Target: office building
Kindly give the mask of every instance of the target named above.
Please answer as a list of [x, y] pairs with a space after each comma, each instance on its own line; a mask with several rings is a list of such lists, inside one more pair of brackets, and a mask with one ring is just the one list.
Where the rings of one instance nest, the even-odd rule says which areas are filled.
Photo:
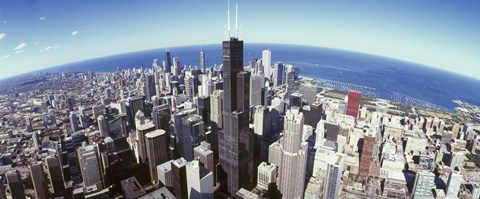
[[168, 188], [172, 188], [173, 187], [172, 176], [172, 165], [171, 163], [175, 160], [170, 160], [157, 166], [157, 176], [158, 181]]
[[262, 75], [254, 74], [250, 76], [250, 93], [249, 97], [250, 105], [251, 106], [261, 105], [262, 97], [262, 89], [264, 86], [264, 78]]
[[283, 195], [283, 198], [303, 198], [306, 166], [308, 143], [302, 140], [303, 127], [304, 123], [303, 113], [300, 112], [299, 108], [294, 106], [286, 112], [284, 123], [284, 135], [280, 141], [282, 149], [281, 158], [281, 162], [279, 171], [279, 188]]
[[353, 116], [355, 118], [359, 117], [358, 116], [361, 100], [361, 93], [358, 91], [349, 91], [348, 94], [348, 100], [346, 114], [347, 115]]
[[213, 192], [214, 182], [213, 173], [207, 169], [203, 167], [201, 167], [198, 160], [192, 160], [186, 164], [186, 172], [188, 177], [187, 180], [187, 184], [188, 198], [209, 199], [213, 199]]
[[171, 56], [169, 50], [166, 50], [165, 53], [164, 68], [164, 70], [166, 73], [170, 73], [171, 71], [172, 63]]
[[269, 80], [271, 80], [271, 73], [272, 75], [271, 68], [271, 51], [268, 49], [262, 51], [262, 63], [264, 67], [264, 71], [265, 77], [266, 78]]
[[23, 183], [22, 184], [20, 173], [17, 171], [10, 171], [5, 174], [5, 175], [9, 190], [12, 197], [12, 198], [17, 199], [24, 199], [26, 198], [25, 193], [25, 189]]
[[201, 49], [200, 54], [200, 69], [202, 72], [205, 71], [205, 66], [206, 68], [205, 61], [205, 54], [203, 50], [204, 49]]
[[284, 66], [283, 63], [276, 63], [273, 70], [273, 85], [274, 87], [278, 87], [282, 85], [283, 83]]
[[453, 199], [458, 198], [458, 194], [460, 190], [461, 186], [462, 182], [463, 184], [464, 179], [463, 175], [460, 172], [456, 171], [451, 171], [448, 178], [446, 190], [446, 198], [449, 199]]
[[243, 71], [243, 42], [232, 36], [229, 40], [222, 43], [223, 55], [223, 78], [224, 82], [223, 104], [223, 126], [222, 130], [219, 134], [219, 154], [220, 164], [223, 170], [227, 174], [226, 178], [222, 178], [222, 183], [227, 185], [227, 192], [233, 195], [242, 187], [249, 188], [255, 187], [253, 178], [255, 175], [253, 161], [253, 137], [250, 132], [249, 129], [249, 74]]
[[276, 183], [277, 175], [277, 166], [274, 164], [269, 164], [265, 162], [262, 162], [258, 167], [257, 185], [257, 189], [258, 188], [262, 190], [268, 190], [269, 184], [272, 183]]
[[208, 143], [204, 141], [202, 141], [199, 146], [195, 147], [194, 150], [194, 159], [198, 159], [200, 163], [202, 163], [205, 168], [213, 172], [215, 172], [214, 167], [215, 169], [214, 155], [213, 151], [211, 149], [211, 145]]
[[370, 128], [364, 136], [364, 139], [362, 151], [360, 158], [359, 171], [359, 176], [366, 177], [370, 176], [370, 171], [371, 165], [377, 157], [378, 148], [377, 148], [376, 144], [376, 140], [377, 132], [371, 129]]
[[155, 126], [155, 129], [160, 129], [165, 130], [168, 134], [170, 131], [170, 126], [169, 121], [170, 123], [171, 115], [170, 106], [167, 104], [162, 104], [164, 105], [155, 106], [153, 107], [152, 112], [152, 120]]
[[220, 128], [222, 128], [223, 124], [223, 90], [215, 90], [210, 97], [210, 103], [211, 109], [210, 120], [215, 123]]
[[156, 166], [168, 161], [168, 136], [164, 130], [159, 129], [148, 133], [145, 135], [146, 143], [146, 149], [149, 169], [150, 171], [150, 176], [151, 180], [154, 184], [158, 182], [157, 167]]
[[187, 184], [187, 180], [186, 167], [187, 162], [184, 158], [180, 158], [171, 162], [172, 176], [173, 191], [175, 195], [176, 198], [188, 198]]
[[327, 168], [325, 182], [325, 186], [324, 191], [323, 198], [339, 198], [339, 194], [342, 188], [341, 185], [341, 179], [343, 170], [343, 166], [345, 159], [343, 155], [337, 155], [335, 160], [336, 161], [327, 163]]
[[35, 192], [35, 197], [39, 199], [47, 199], [48, 197], [48, 183], [47, 183], [45, 174], [43, 170], [42, 164], [34, 164], [30, 166], [30, 174]]
[[109, 132], [108, 119], [102, 115], [100, 115], [97, 119], [98, 126], [100, 133], [101, 137], [103, 137], [104, 138], [109, 136]]
[[125, 199], [135, 199], [141, 196], [146, 194], [146, 192], [145, 190], [135, 177], [131, 177], [121, 181], [121, 185], [124, 196]]
[[[45, 159], [45, 160], [47, 167], [48, 174], [50, 183], [53, 189], [53, 193], [57, 195], [61, 194], [65, 192], [65, 186], [63, 174], [61, 165], [59, 160], [58, 157], [54, 156], [50, 156]], [[75, 157], [74, 153], [73, 155], [72, 153], [73, 157]]]
[[199, 145], [201, 141], [205, 140], [204, 125], [202, 117], [196, 114], [195, 114], [182, 118], [182, 130], [180, 134], [177, 134], [177, 139], [179, 139], [179, 142], [182, 142], [181, 146], [180, 153], [188, 162], [194, 159], [193, 152], [193, 148]]
[[418, 171], [416, 175], [416, 176], [412, 192], [412, 198], [415, 199], [422, 199], [433, 198], [432, 189], [433, 189], [435, 185], [434, 184], [435, 175], [429, 171]]
[[79, 164], [82, 175], [83, 183], [85, 187], [93, 186], [97, 186], [97, 188], [102, 189], [103, 187], [103, 172], [102, 172], [100, 156], [98, 152], [98, 147], [95, 145], [87, 145], [84, 142], [83, 146], [77, 149], [77, 156], [79, 160]]
[[141, 163], [147, 160], [146, 144], [146, 140], [145, 136], [146, 134], [154, 131], [155, 129], [155, 125], [152, 123], [146, 123], [142, 125], [139, 125], [137, 128], [136, 134], [137, 132], [138, 146], [138, 157], [139, 163]]
[[76, 132], [75, 131], [79, 130], [78, 122], [78, 118], [76, 113], [74, 112], [70, 112], [69, 119], [71, 124], [71, 128], [72, 132]]

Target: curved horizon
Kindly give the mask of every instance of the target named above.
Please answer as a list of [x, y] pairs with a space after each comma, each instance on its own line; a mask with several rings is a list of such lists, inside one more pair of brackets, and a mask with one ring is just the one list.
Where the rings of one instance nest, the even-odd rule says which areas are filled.
[[[199, 44], [185, 45], [173, 46], [166, 48], [165, 47], [144, 49], [142, 50], [128, 51], [114, 54], [110, 54], [102, 56], [92, 57], [73, 61], [61, 64], [50, 66], [41, 67], [40, 69], [34, 70], [16, 74], [9, 76], [4, 77], [0, 77], [0, 80], [4, 80], [32, 73], [40, 72], [68, 65], [91, 61], [104, 58], [112, 57], [116, 57], [122, 55], [132, 54], [150, 51], [160, 50], [159, 55], [162, 57], [152, 57], [152, 60], [156, 58], [163, 59], [163, 55], [164, 51], [168, 49], [189, 48], [197, 46], [199, 47], [199, 52], [202, 46], [213, 46], [217, 45], [220, 47], [222, 43], [210, 43], [208, 44]], [[245, 42], [245, 46], [248, 46], [249, 44], [256, 45], [273, 45], [293, 46], [314, 48], [327, 49], [338, 51], [347, 52], [356, 54], [360, 54], [377, 57], [385, 59], [389, 59], [410, 64], [416, 65], [419, 67], [424, 67], [449, 73], [474, 80], [480, 81], [480, 76], [471, 75], [467, 75], [453, 71], [447, 70], [437, 67], [407, 60], [399, 59], [399, 58], [365, 52], [330, 47], [310, 45], [303, 44], [281, 43], [274, 43], [252, 42]], [[257, 58], [261, 59], [261, 54], [259, 54]], [[275, 53], [273, 50], [272, 52], [273, 56]], [[174, 56], [175, 52], [171, 51]], [[268, 46], [264, 47], [268, 50]], [[245, 62], [250, 60], [244, 60]], [[183, 57], [179, 57], [180, 59]]]

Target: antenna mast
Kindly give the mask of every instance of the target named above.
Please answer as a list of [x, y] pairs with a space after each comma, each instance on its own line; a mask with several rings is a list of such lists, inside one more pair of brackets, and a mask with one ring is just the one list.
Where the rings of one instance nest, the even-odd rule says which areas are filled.
[[227, 17], [227, 28], [228, 36], [229, 38], [231, 34], [230, 33], [230, 0], [227, 0], [228, 4]]
[[235, 24], [236, 28], [236, 37], [237, 39], [239, 38], [239, 34], [238, 19], [238, 0], [236, 0], [236, 20]]

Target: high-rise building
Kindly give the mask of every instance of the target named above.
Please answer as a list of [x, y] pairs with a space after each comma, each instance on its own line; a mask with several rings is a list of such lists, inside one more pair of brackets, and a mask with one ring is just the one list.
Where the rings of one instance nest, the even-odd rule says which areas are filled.
[[98, 146], [94, 145], [87, 145], [84, 142], [83, 146], [77, 149], [77, 156], [79, 160], [79, 164], [82, 175], [84, 186], [87, 187], [95, 185], [98, 187], [103, 188], [103, 175], [101, 165], [100, 157], [98, 153]]
[[262, 51], [262, 61], [264, 68], [265, 77], [269, 80], [271, 80], [271, 51], [268, 49]]
[[69, 119], [71, 124], [71, 128], [72, 132], [78, 131], [79, 129], [78, 122], [78, 118], [76, 112], [70, 112]]
[[0, 179], [0, 199], [7, 199], [6, 192], [6, 188], [3, 181], [4, 181], [1, 177]]
[[135, 115], [139, 110], [143, 112], [144, 112], [144, 97], [142, 96], [130, 96], [132, 97], [128, 97], [128, 110], [127, 114], [129, 118], [129, 125], [131, 129], [135, 129], [136, 128], [135, 123]]
[[226, 178], [222, 178], [224, 184], [226, 183], [227, 192], [233, 195], [242, 187], [247, 188], [253, 188], [255, 175], [253, 161], [253, 136], [249, 130], [249, 73], [243, 72], [243, 42], [237, 38], [232, 37], [227, 41], [223, 41], [222, 45], [223, 53], [223, 78], [224, 82], [223, 88], [224, 92], [223, 101], [223, 128], [219, 135], [219, 156], [221, 167], [226, 174]]
[[146, 74], [145, 77], [145, 95], [147, 100], [151, 100], [151, 99], [155, 94], [156, 96], [155, 83], [154, 75], [150, 74]]
[[35, 197], [39, 199], [47, 199], [48, 197], [48, 186], [43, 169], [42, 164], [35, 164], [30, 166], [30, 174], [35, 192]]
[[157, 166], [157, 172], [158, 178], [157, 176], [158, 181], [162, 183], [165, 186], [169, 188], [172, 188], [173, 184], [172, 179], [172, 165], [171, 163], [175, 160], [170, 160]]
[[343, 166], [345, 159], [343, 155], [337, 155], [335, 162], [327, 163], [327, 171], [325, 181], [325, 186], [324, 191], [323, 198], [338, 198], [341, 187], [340, 182], [341, 184], [341, 179], [343, 170]]
[[451, 172], [448, 178], [446, 190], [446, 198], [449, 199], [453, 199], [458, 198], [458, 194], [460, 190], [460, 187], [463, 182], [463, 175], [459, 172], [455, 171], [451, 171]]
[[284, 66], [283, 63], [276, 63], [274, 67], [273, 78], [273, 85], [274, 87], [278, 87], [282, 85], [283, 83]]
[[258, 167], [257, 187], [258, 188], [262, 190], [268, 190], [269, 184], [272, 183], [276, 183], [277, 175], [277, 166], [274, 164], [269, 164], [265, 162], [262, 162]]
[[74, 109], [74, 101], [72, 97], [68, 97], [66, 100], [66, 104], [67, 104], [68, 111], [73, 111]]
[[170, 73], [171, 71], [171, 65], [172, 67], [171, 60], [171, 56], [169, 50], [166, 50], [165, 55], [164, 67], [164, 71], [167, 73]]
[[141, 163], [147, 160], [146, 144], [146, 140], [145, 136], [146, 134], [155, 130], [155, 127], [153, 123], [146, 123], [142, 125], [139, 125], [137, 128], [136, 134], [137, 132], [138, 146], [138, 155], [139, 163]]
[[346, 114], [347, 115], [353, 116], [355, 118], [359, 117], [358, 116], [361, 100], [361, 93], [358, 91], [349, 91], [348, 96], [348, 100]]
[[155, 126], [155, 129], [162, 129], [166, 131], [168, 134], [170, 131], [170, 127], [169, 123], [171, 118], [171, 114], [170, 107], [168, 104], [162, 104], [164, 105], [155, 106], [153, 107], [152, 112], [152, 120]]
[[371, 165], [376, 157], [377, 153], [376, 140], [377, 132], [372, 129], [369, 129], [364, 136], [364, 139], [363, 146], [360, 158], [359, 171], [358, 175], [364, 177], [366, 177], [370, 176], [370, 171]]
[[161, 130], [157, 130], [150, 132], [145, 135], [146, 143], [146, 149], [151, 180], [154, 184], [158, 182], [157, 167], [156, 166], [168, 161], [168, 136], [165, 131], [160, 129]]
[[205, 137], [204, 130], [204, 125], [202, 117], [196, 114], [195, 114], [182, 118], [182, 131], [177, 135], [177, 139], [181, 142], [181, 149], [179, 149], [181, 155], [188, 161], [190, 161], [194, 159], [193, 152], [193, 148], [199, 145], [201, 141], [203, 141]]
[[261, 75], [253, 74], [255, 75], [251, 75], [250, 80], [250, 97], [249, 95], [250, 106], [261, 105], [262, 97], [262, 89], [264, 85], [264, 81], [263, 78], [265, 78]]
[[299, 108], [294, 106], [286, 112], [284, 123], [284, 135], [280, 141], [282, 148], [279, 182], [279, 188], [283, 195], [283, 198], [303, 198], [306, 166], [308, 142], [302, 142], [302, 137], [304, 121], [303, 115], [300, 111]]
[[223, 124], [223, 90], [215, 90], [210, 97], [211, 113], [210, 118], [212, 122], [216, 123], [216, 125], [220, 128], [222, 128]]
[[10, 171], [5, 174], [5, 175], [9, 190], [10, 190], [11, 197], [17, 199], [24, 199], [26, 198], [25, 193], [25, 189], [21, 180], [21, 177], [19, 172], [17, 171]]
[[[46, 164], [50, 183], [51, 187], [52, 186], [54, 194], [58, 195], [64, 193], [65, 191], [65, 186], [63, 174], [61, 165], [59, 160], [58, 157], [54, 156], [50, 156], [45, 159]], [[75, 155], [72, 156], [75, 157]]]
[[200, 143], [200, 145], [194, 148], [194, 158], [197, 159], [202, 163], [205, 168], [215, 173], [215, 169], [214, 154], [212, 150], [211, 149], [211, 145], [207, 142], [204, 141]]
[[33, 147], [34, 147], [36, 151], [40, 151], [39, 134], [40, 131], [36, 131], [32, 133], [32, 135]]
[[205, 54], [203, 50], [204, 49], [201, 49], [200, 54], [200, 67], [201, 71], [204, 71], [206, 66], [205, 65]]
[[101, 137], [108, 137], [109, 135], [109, 129], [108, 122], [107, 118], [106, 118], [102, 115], [100, 115], [97, 119], [98, 126], [100, 133]]
[[187, 180], [186, 167], [187, 162], [184, 158], [180, 158], [171, 162], [173, 188], [173, 192], [174, 192], [176, 198], [188, 198], [187, 184]]
[[24, 119], [26, 119], [27, 131], [27, 132], [31, 132], [33, 131], [32, 122], [32, 117], [28, 116]]
[[413, 199], [420, 199], [433, 198], [432, 189], [435, 185], [434, 184], [435, 175], [429, 171], [418, 171], [415, 179], [412, 196]]
[[207, 169], [203, 167], [201, 167], [198, 160], [192, 160], [186, 164], [186, 172], [188, 177], [187, 180], [187, 184], [188, 198], [209, 199], [213, 199], [213, 190], [214, 184], [213, 173]]

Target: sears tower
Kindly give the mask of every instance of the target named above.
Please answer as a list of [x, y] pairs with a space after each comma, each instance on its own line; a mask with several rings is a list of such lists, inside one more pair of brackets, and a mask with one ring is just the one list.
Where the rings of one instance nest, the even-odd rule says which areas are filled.
[[[236, 28], [236, 36], [232, 37], [222, 43], [223, 55], [223, 82], [224, 86], [223, 99], [223, 127], [218, 136], [219, 140], [219, 154], [220, 164], [226, 175], [223, 179], [222, 184], [231, 195], [235, 195], [240, 188], [252, 188], [254, 184], [253, 145], [253, 137], [249, 129], [249, 91], [250, 73], [243, 71], [243, 41], [238, 39], [238, 4], [237, 2]], [[230, 26], [228, 21], [228, 32], [230, 32]]]

